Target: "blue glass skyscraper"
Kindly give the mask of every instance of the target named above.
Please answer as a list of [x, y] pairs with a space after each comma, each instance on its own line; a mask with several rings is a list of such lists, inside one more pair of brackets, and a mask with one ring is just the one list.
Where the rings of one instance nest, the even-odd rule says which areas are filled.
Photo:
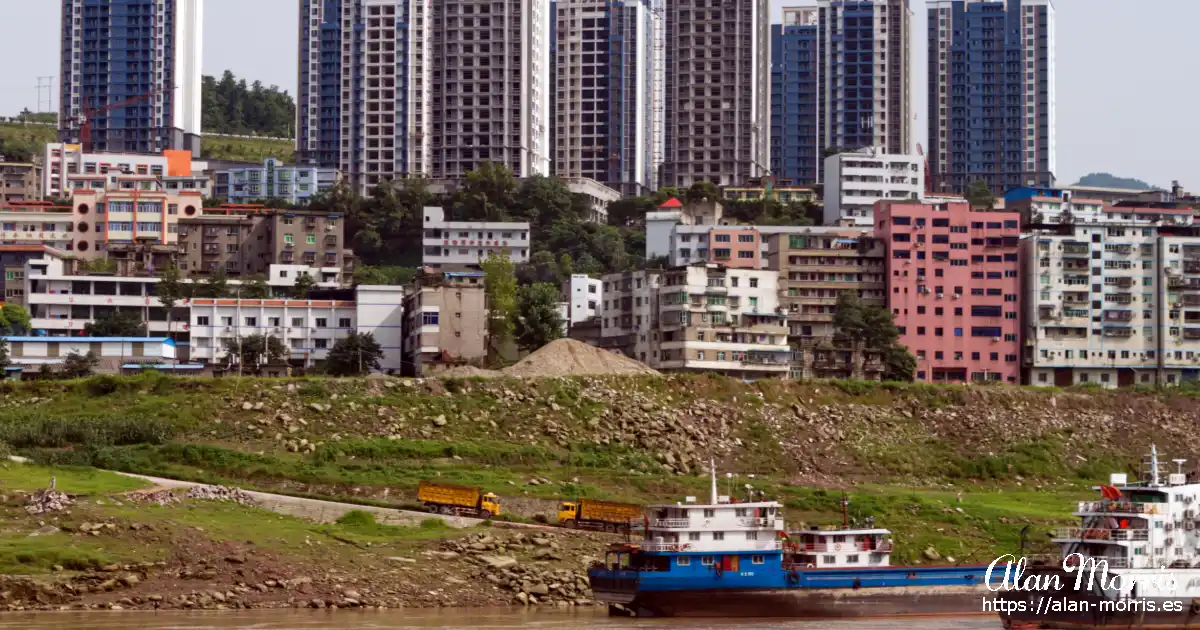
[[203, 0], [62, 0], [59, 137], [64, 142], [79, 143], [85, 118], [90, 126], [89, 144], [94, 151], [157, 153], [164, 149], [188, 149], [198, 156], [201, 127], [201, 52]]
[[974, 181], [984, 181], [996, 195], [1021, 186], [1053, 186], [1055, 167], [1055, 12], [1052, 0], [929, 0], [928, 5], [929, 77], [929, 163], [934, 191], [963, 195]]
[[777, 179], [786, 179], [796, 183], [819, 182], [823, 149], [819, 142], [821, 124], [818, 114], [822, 61], [816, 8], [784, 8], [783, 23], [772, 25], [771, 60], [771, 171]]

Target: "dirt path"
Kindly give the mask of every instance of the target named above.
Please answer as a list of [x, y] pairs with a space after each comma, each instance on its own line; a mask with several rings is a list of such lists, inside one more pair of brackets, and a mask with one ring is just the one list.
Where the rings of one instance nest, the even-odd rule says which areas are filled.
[[[416, 526], [426, 519], [437, 518], [456, 528], [467, 528], [480, 524], [482, 519], [442, 515], [430, 513], [336, 502], [245, 490], [259, 507], [278, 513], [323, 523], [333, 522], [352, 510], [364, 511], [373, 514], [379, 523], [402, 526]], [[160, 488], [189, 488], [206, 484], [113, 471], [125, 476], [145, 480]], [[547, 530], [559, 532], [570, 531], [560, 528], [502, 521], [494, 521], [494, 526]]]

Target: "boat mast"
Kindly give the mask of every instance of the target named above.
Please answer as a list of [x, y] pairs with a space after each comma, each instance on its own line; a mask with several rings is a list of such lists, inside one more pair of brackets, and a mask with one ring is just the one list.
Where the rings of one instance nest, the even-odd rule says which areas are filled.
[[718, 494], [715, 464], [715, 459], [710, 459], [711, 487], [711, 505], [718, 505]]

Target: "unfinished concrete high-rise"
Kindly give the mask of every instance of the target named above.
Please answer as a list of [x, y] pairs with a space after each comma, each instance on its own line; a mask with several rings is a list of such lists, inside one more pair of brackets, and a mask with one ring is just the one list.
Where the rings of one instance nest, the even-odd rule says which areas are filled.
[[628, 195], [642, 195], [655, 188], [653, 144], [654, 36], [655, 22], [650, 0], [557, 0], [556, 5], [555, 53], [554, 172], [561, 177], [581, 177], [596, 180]]
[[550, 173], [550, 0], [439, 0], [433, 3], [433, 70], [432, 81], [433, 119], [432, 178], [458, 180], [484, 161], [505, 164], [519, 177]]
[[434, 115], [429, 91], [433, 69], [431, 17], [427, 4], [408, 0], [300, 0], [299, 97], [297, 103], [297, 156], [302, 163], [341, 170], [348, 182], [364, 192], [377, 183], [408, 175], [429, 176], [431, 161], [430, 124]]
[[737, 185], [769, 173], [770, 102], [769, 3], [765, 0], [672, 0], [665, 8], [665, 109], [664, 152], [660, 181], [661, 186], [687, 187], [698, 181], [710, 181], [720, 185]]

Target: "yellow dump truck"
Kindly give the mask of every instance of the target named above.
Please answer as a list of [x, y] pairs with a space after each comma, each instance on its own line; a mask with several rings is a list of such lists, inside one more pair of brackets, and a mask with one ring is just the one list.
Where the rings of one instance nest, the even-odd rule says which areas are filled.
[[643, 509], [641, 505], [601, 501], [590, 499], [580, 499], [574, 502], [563, 502], [558, 513], [558, 523], [569, 528], [589, 529], [609, 531], [628, 531], [632, 526], [641, 522], [643, 517]]
[[478, 488], [422, 481], [418, 490], [418, 499], [428, 509], [433, 512], [449, 515], [469, 516], [479, 518], [491, 518], [500, 514], [500, 503], [496, 495]]

